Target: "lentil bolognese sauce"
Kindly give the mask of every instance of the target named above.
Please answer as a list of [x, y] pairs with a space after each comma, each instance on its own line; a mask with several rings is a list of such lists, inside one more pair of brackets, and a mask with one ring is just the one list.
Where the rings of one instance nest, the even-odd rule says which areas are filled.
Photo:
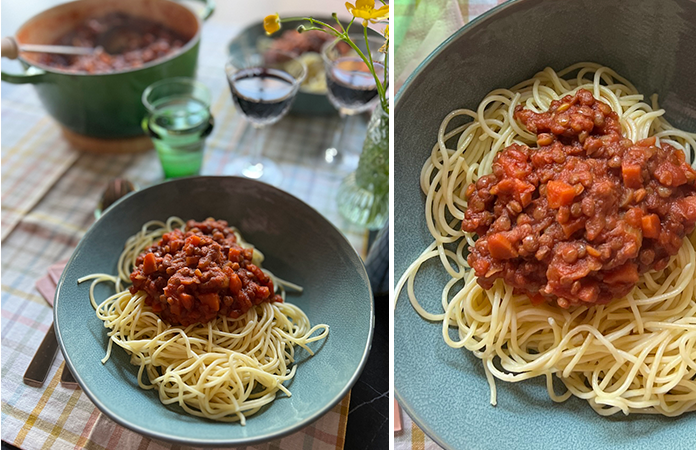
[[[496, 379], [512, 383], [544, 376], [549, 398], [560, 403], [574, 395], [585, 400], [600, 415], [637, 412], [675, 416], [696, 410], [696, 203], [696, 134], [676, 129], [665, 119], [654, 95], [648, 101], [633, 85], [610, 68], [584, 61], [557, 72], [549, 67], [509, 89], [494, 89], [474, 109], [454, 109], [441, 121], [431, 153], [422, 166], [419, 183], [424, 195], [424, 219], [433, 240], [402, 274], [395, 288], [396, 300], [404, 289], [414, 310], [426, 320], [441, 322], [443, 341], [452, 348], [466, 348], [482, 361], [493, 405], [497, 404]], [[444, 270], [449, 278], [438, 295], [416, 286], [415, 277], [424, 272], [436, 280]], [[423, 297], [437, 312], [429, 312], [417, 298]], [[557, 394], [558, 379], [566, 389]], [[426, 265], [433, 258], [441, 263]]]
[[253, 261], [253, 248], [244, 248], [237, 243], [236, 235], [226, 222], [209, 218], [202, 222], [188, 221], [184, 230], [178, 228], [164, 234], [159, 242], [150, 247], [137, 258], [135, 267], [130, 276], [132, 283], [129, 291], [134, 294], [141, 290], [147, 293], [146, 304], [151, 306], [153, 311], [170, 324], [186, 326], [197, 323], [206, 323], [219, 315], [236, 318], [246, 313], [252, 306], [265, 302], [282, 302], [282, 297], [274, 292], [274, 283]]
[[[113, 12], [101, 17], [89, 18], [55, 41], [54, 45], [64, 45], [80, 47], [90, 47], [96, 49], [92, 54], [78, 56], [55, 54], [39, 54], [39, 63], [61, 70], [74, 73], [107, 73], [138, 68], [152, 61], [165, 57], [182, 48], [189, 39], [161, 24], [145, 18], [137, 17], [121, 12]], [[118, 53], [112, 55], [99, 45], [103, 41], [107, 41], [107, 45], [113, 45]]]
[[605, 303], [625, 295], [634, 287], [643, 272], [663, 269], [680, 248], [685, 235], [693, 231], [696, 220], [696, 171], [686, 163], [684, 153], [668, 144], [656, 146], [654, 136], [634, 143], [622, 135], [618, 116], [606, 103], [596, 100], [588, 90], [580, 89], [574, 94], [552, 102], [547, 112], [537, 113], [518, 105], [514, 113], [516, 119], [537, 135], [537, 148], [514, 143], [499, 153], [493, 162], [491, 174], [483, 176], [467, 187], [468, 206], [461, 228], [480, 236], [468, 257], [468, 262], [475, 271], [478, 284], [489, 289], [498, 278], [529, 296], [533, 303], [555, 301], [561, 307], [577, 304]]
[[[171, 217], [165, 222], [151, 221], [143, 225], [140, 231], [127, 240], [118, 261], [118, 275], [94, 274], [79, 278], [78, 283], [91, 280], [90, 299], [97, 316], [108, 330], [109, 341], [104, 363], [109, 359], [114, 343], [130, 355], [131, 364], [138, 366], [137, 382], [142, 389], [156, 389], [162, 404], [176, 404], [189, 414], [223, 422], [239, 421], [243, 426], [248, 417], [275, 400], [280, 391], [289, 397], [291, 393], [284, 383], [292, 379], [296, 372], [295, 347], [300, 346], [311, 355], [315, 354], [308, 344], [326, 338], [329, 332], [328, 324], [311, 325], [307, 315], [298, 307], [285, 301], [285, 285], [301, 292], [301, 288], [262, 270], [263, 254], [244, 241], [240, 233], [223, 220], [207, 219], [201, 222]], [[117, 292], [98, 304], [95, 295], [95, 285], [105, 282], [113, 284]]]

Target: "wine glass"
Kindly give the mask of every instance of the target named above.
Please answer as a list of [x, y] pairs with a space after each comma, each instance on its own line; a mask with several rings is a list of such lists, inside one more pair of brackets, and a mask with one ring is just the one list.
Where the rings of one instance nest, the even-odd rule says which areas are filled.
[[[329, 100], [338, 111], [341, 118], [341, 123], [334, 134], [331, 146], [324, 151], [324, 162], [335, 165], [347, 155], [340, 147], [348, 116], [354, 115], [370, 109], [379, 101], [378, 91], [375, 79], [368, 66], [353, 49], [344, 42], [338, 39], [332, 42], [327, 42], [322, 49], [327, 85], [327, 92]], [[381, 80], [385, 80], [384, 54], [378, 51], [384, 43], [384, 37], [368, 37], [367, 42], [362, 34], [350, 34], [350, 38], [365, 56], [372, 58], [375, 73]]]
[[262, 155], [262, 138], [261, 129], [280, 120], [289, 110], [302, 82], [306, 75], [306, 67], [298, 58], [286, 52], [271, 50], [261, 52], [248, 48], [240, 48], [232, 52], [225, 66], [225, 70], [235, 106], [250, 123], [253, 131], [253, 149], [250, 155], [241, 157], [226, 168], [225, 173], [239, 175], [258, 180], [277, 186], [282, 182], [282, 173], [275, 162]]

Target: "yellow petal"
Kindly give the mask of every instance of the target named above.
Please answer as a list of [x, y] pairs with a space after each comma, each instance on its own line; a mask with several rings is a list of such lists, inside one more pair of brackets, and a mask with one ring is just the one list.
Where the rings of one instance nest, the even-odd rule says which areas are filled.
[[353, 10], [356, 8], [351, 3], [347, 2], [345, 4], [347, 10], [352, 14], [353, 14]]
[[366, 10], [370, 10], [374, 9], [375, 0], [357, 0], [356, 3], [356, 7], [357, 9]]
[[362, 10], [356, 9], [352, 11], [352, 14], [357, 18], [368, 19], [372, 18], [371, 17], [369, 12]]
[[264, 17], [263, 26], [265, 31], [268, 36], [276, 32], [281, 28], [280, 23], [280, 18], [278, 13]]
[[379, 13], [383, 13], [384, 15], [388, 15], [390, 6], [389, 5], [385, 5], [376, 10], [375, 11]]

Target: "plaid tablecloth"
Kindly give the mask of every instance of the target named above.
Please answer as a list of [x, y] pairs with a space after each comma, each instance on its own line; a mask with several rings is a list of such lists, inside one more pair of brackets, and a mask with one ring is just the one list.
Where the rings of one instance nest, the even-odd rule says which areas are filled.
[[[134, 155], [94, 155], [77, 152], [63, 139], [57, 125], [45, 112], [30, 85], [15, 86], [3, 83], [2, 95], [2, 440], [24, 449], [70, 448], [117, 449], [161, 449], [182, 447], [151, 440], [118, 425], [99, 412], [82, 391], [63, 388], [59, 382], [62, 355], [58, 354], [43, 388], [27, 387], [22, 381], [23, 374], [52, 321], [52, 310], [35, 288], [35, 283], [53, 263], [68, 258], [94, 219], [94, 209], [108, 180], [117, 176], [127, 177], [141, 187], [160, 182], [163, 176], [155, 151]], [[318, 164], [320, 155], [329, 144], [339, 120], [337, 115], [320, 117], [287, 117], [269, 129], [264, 153], [278, 162], [285, 175], [281, 188], [307, 202], [340, 228], [355, 247], [365, 255], [367, 234], [344, 221], [338, 214], [335, 201], [336, 190], [345, 174]], [[244, 120], [233, 107], [223, 70], [227, 43], [241, 28], [214, 19], [204, 25], [197, 78], [210, 88], [213, 100], [212, 111], [217, 123], [209, 139], [202, 174], [220, 175], [226, 164], [250, 149]], [[312, 425], [284, 439], [252, 447], [256, 449], [343, 449], [349, 403], [349, 394], [332, 410]], [[365, 117], [355, 117], [345, 133], [346, 145], [359, 149], [364, 138], [366, 122]]]
[[[487, 11], [505, 0], [395, 0], [393, 10], [395, 58], [394, 65], [396, 90], [398, 90], [422, 60], [426, 57], [443, 41], [462, 26], [477, 16]], [[394, 450], [435, 450], [441, 448], [434, 442], [402, 411], [401, 416], [401, 429], [394, 432]]]

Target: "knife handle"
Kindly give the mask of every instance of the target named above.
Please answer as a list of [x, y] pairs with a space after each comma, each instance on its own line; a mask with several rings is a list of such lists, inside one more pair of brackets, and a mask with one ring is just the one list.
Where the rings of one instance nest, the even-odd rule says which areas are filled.
[[64, 364], [62, 371], [60, 382], [62, 387], [67, 388], [74, 389], [79, 388], [79, 384], [78, 384], [69, 368]]
[[33, 387], [41, 387], [43, 384], [51, 367], [58, 349], [58, 345], [53, 324], [52, 323], [26, 371], [23, 378], [24, 383]]

